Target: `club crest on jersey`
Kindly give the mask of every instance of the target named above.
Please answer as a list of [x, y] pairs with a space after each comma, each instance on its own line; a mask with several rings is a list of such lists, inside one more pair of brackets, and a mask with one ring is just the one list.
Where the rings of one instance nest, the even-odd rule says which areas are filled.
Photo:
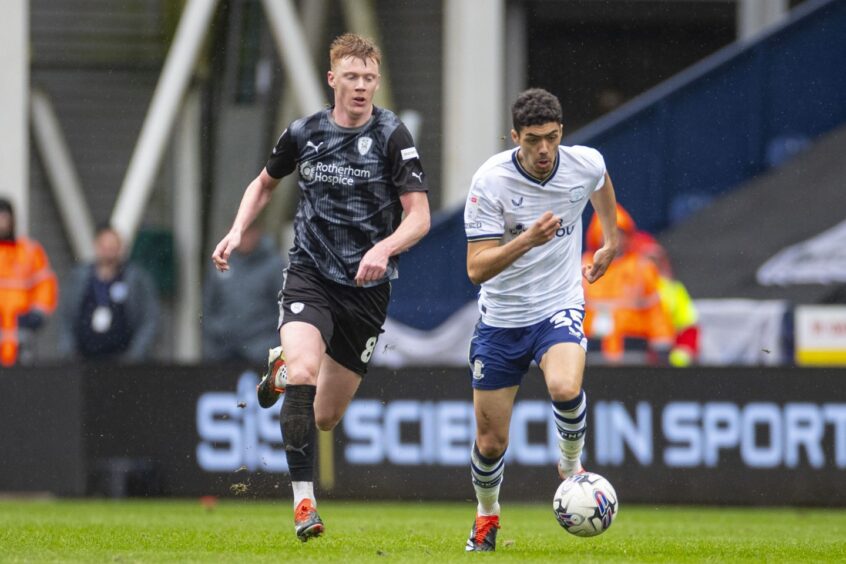
[[366, 137], [359, 137], [357, 141], [357, 150], [362, 156], [367, 154], [371, 148], [373, 144], [372, 138], [364, 136]]
[[586, 192], [584, 186], [577, 186], [569, 189], [569, 202], [573, 203], [577, 202], [585, 198]]

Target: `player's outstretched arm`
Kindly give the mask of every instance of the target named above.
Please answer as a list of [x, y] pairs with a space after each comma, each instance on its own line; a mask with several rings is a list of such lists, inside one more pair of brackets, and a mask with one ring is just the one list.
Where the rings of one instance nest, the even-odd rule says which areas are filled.
[[406, 192], [399, 197], [404, 213], [403, 219], [398, 227], [390, 236], [376, 244], [365, 254], [360, 263], [355, 279], [356, 285], [361, 286], [367, 282], [381, 280], [385, 275], [389, 258], [408, 250], [428, 233], [431, 221], [427, 192]]
[[223, 239], [217, 245], [212, 256], [212, 260], [216, 268], [220, 271], [228, 270], [228, 259], [231, 254], [240, 244], [242, 233], [255, 219], [270, 200], [272, 191], [278, 185], [279, 180], [269, 175], [266, 169], [262, 169], [261, 173], [248, 185], [243, 196], [231, 229]]
[[591, 203], [599, 219], [603, 235], [603, 246], [594, 253], [593, 263], [582, 265], [582, 273], [587, 282], [592, 283], [602, 277], [617, 254], [618, 246], [618, 234], [616, 224], [616, 196], [610, 177], [606, 172], [604, 185], [591, 195]]
[[468, 276], [473, 284], [480, 284], [492, 278], [504, 270], [533, 247], [542, 245], [553, 239], [560, 224], [560, 218], [548, 210], [527, 230], [514, 239], [502, 246], [499, 241], [489, 240], [474, 242], [468, 242], [467, 261], [467, 268]]

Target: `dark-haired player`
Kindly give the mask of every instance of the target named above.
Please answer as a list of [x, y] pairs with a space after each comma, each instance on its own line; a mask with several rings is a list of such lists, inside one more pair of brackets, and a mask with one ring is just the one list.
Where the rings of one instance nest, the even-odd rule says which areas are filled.
[[397, 255], [414, 245], [428, 232], [430, 221], [426, 179], [411, 134], [393, 112], [373, 106], [373, 95], [379, 86], [381, 54], [375, 43], [358, 35], [344, 34], [331, 43], [328, 84], [334, 91], [334, 106], [293, 122], [281, 135], [263, 171], [247, 186], [231, 230], [216, 247], [212, 259], [219, 270], [227, 270], [230, 253], [238, 247], [243, 232], [267, 204], [279, 179], [298, 170], [300, 199], [295, 221], [295, 237], [284, 279], [280, 302], [280, 349], [271, 350], [267, 374], [258, 389], [261, 406], [271, 407], [284, 389], [285, 397], [279, 417], [293, 488], [296, 535], [303, 541], [323, 533], [324, 526], [317, 513], [313, 484], [316, 429], [330, 430], [338, 423], [357, 390], [372, 355], [386, 315], [390, 292], [389, 280], [397, 277]]
[[[500, 511], [498, 500], [513, 405], [518, 387], [531, 362], [535, 360], [542, 370], [552, 402], [552, 412], [558, 431], [561, 456], [557, 469], [562, 478], [582, 471], [580, 459], [586, 428], [586, 401], [582, 386], [587, 341], [582, 331], [584, 304], [581, 276], [592, 282], [601, 277], [616, 254], [615, 194], [600, 152], [583, 146], [560, 146], [563, 131], [561, 105], [556, 97], [543, 89], [531, 89], [520, 94], [512, 107], [513, 129], [510, 134], [517, 148], [494, 155], [474, 175], [465, 208], [465, 229], [468, 242], [466, 267], [471, 281], [482, 286], [479, 298], [481, 317], [471, 342], [469, 359], [476, 420], [476, 440], [471, 451], [471, 474], [478, 501], [477, 515], [466, 546], [466, 551], [494, 551]], [[598, 214], [603, 232], [610, 234], [594, 255], [592, 265], [581, 266], [582, 233], [581, 215], [589, 199]]]

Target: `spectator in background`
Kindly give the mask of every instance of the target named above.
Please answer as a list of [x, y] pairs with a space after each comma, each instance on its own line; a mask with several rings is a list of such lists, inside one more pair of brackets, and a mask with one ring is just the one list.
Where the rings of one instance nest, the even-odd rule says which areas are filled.
[[[659, 273], [659, 290], [662, 306], [672, 322], [675, 333], [675, 340], [669, 355], [670, 364], [677, 367], [689, 366], [698, 360], [699, 348], [699, 337], [698, 314], [695, 305], [683, 283], [674, 277], [669, 257], [665, 249], [656, 241], [654, 237], [645, 231], [635, 230], [629, 237], [628, 243], [630, 250], [643, 256], [655, 264]], [[602, 244], [602, 232], [598, 221], [594, 218], [587, 229], [586, 244], [588, 249], [597, 248]]]
[[10, 201], [0, 197], [0, 365], [9, 366], [28, 363], [27, 340], [29, 335], [42, 327], [48, 316], [55, 310], [58, 291], [56, 276], [51, 269], [48, 258], [43, 248], [38, 242], [16, 235], [14, 210]]
[[241, 244], [230, 256], [230, 269], [225, 271], [211, 270], [207, 276], [204, 291], [203, 324], [203, 356], [205, 360], [222, 361], [243, 361], [262, 367], [267, 361], [268, 349], [274, 348], [278, 342], [278, 290], [282, 283], [280, 273], [284, 266], [282, 257], [269, 237], [264, 235], [257, 223], [253, 223], [242, 235]]
[[669, 356], [670, 364], [677, 367], [689, 366], [697, 361], [699, 349], [699, 337], [698, 312], [686, 288], [682, 282], [674, 278], [669, 258], [664, 248], [650, 236], [641, 238], [637, 251], [655, 264], [660, 274], [659, 285], [659, 291], [663, 308], [671, 320], [675, 331], [675, 340]]
[[101, 226], [95, 234], [95, 263], [81, 265], [74, 270], [65, 289], [59, 312], [60, 328], [58, 347], [60, 354], [94, 360], [115, 360], [123, 362], [141, 362], [150, 358], [156, 337], [159, 315], [158, 295], [152, 278], [144, 269], [131, 263], [125, 262], [123, 245], [120, 235], [111, 226]]
[[[667, 364], [675, 336], [671, 319], [663, 307], [660, 291], [660, 274], [655, 264], [639, 252], [640, 236], [631, 217], [618, 203], [617, 208], [617, 226], [619, 233], [619, 252], [603, 277], [592, 284], [583, 284], [585, 292], [585, 311], [584, 330], [590, 341], [590, 352], [598, 341], [602, 359], [610, 363], [636, 363]], [[601, 229], [597, 223], [596, 227], [589, 227], [586, 239], [587, 249], [583, 261], [589, 263], [594, 252], [602, 243]]]

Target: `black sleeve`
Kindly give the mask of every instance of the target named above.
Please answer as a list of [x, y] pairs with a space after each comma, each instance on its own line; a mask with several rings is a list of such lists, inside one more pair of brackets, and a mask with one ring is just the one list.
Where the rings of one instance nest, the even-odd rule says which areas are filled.
[[296, 144], [289, 127], [284, 130], [273, 149], [266, 166], [268, 174], [274, 178], [281, 178], [290, 174], [296, 169], [298, 152]]
[[418, 153], [411, 135], [404, 124], [400, 124], [390, 136], [387, 146], [387, 155], [393, 183], [399, 194], [416, 191], [428, 191], [427, 179], [424, 173]]

